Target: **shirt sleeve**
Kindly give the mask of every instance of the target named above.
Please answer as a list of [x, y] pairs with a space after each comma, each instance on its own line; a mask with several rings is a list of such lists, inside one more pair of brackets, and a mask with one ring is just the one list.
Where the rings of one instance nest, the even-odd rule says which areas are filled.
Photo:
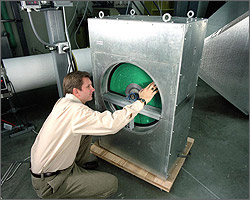
[[127, 124], [142, 110], [144, 106], [143, 105], [140, 101], [137, 101], [132, 104], [125, 106], [122, 110], [118, 110], [113, 113], [109, 111], [100, 112], [96, 111], [93, 110], [85, 106], [75, 113], [74, 118], [72, 121], [72, 130], [74, 134], [89, 135], [94, 135], [98, 136], [111, 134], [115, 134]]

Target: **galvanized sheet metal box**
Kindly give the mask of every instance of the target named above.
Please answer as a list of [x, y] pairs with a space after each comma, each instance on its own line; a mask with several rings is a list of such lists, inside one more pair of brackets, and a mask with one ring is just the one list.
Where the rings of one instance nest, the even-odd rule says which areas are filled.
[[[93, 73], [94, 85], [96, 90], [95, 95], [95, 99], [96, 107], [101, 111], [108, 109], [114, 111], [112, 105], [115, 101], [111, 102], [113, 98], [119, 101], [119, 96], [112, 97], [109, 103], [104, 97], [109, 95], [108, 86], [112, 69], [120, 63], [130, 63], [136, 65], [147, 73], [158, 86], [162, 104], [162, 108], [159, 112], [158, 122], [152, 125], [145, 127], [136, 127], [133, 129], [124, 128], [116, 134], [111, 136], [105, 136], [100, 138], [100, 145], [112, 152], [140, 166], [162, 178], [167, 178], [169, 170], [173, 163], [176, 159], [178, 154], [182, 152], [185, 146], [190, 124], [194, 99], [196, 88], [198, 69], [200, 65], [203, 46], [207, 23], [207, 19], [185, 18], [174, 17], [168, 22], [163, 22], [162, 18], [158, 16], [113, 16], [109, 17], [88, 19], [88, 26], [89, 30], [90, 44], [92, 51]], [[153, 109], [149, 109], [149, 113], [154, 113]]]

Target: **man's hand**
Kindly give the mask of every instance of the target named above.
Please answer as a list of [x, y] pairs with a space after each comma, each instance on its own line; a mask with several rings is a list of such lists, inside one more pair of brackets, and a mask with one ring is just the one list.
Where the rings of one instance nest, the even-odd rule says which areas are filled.
[[153, 81], [152, 83], [151, 83], [145, 88], [141, 90], [140, 90], [139, 94], [139, 98], [145, 99], [146, 103], [149, 103], [154, 96], [158, 91], [158, 89]]

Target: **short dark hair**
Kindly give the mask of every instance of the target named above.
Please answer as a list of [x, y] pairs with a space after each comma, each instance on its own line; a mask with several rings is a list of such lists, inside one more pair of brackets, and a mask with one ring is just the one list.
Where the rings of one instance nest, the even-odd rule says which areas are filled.
[[75, 71], [73, 72], [72, 72], [68, 74], [64, 77], [63, 84], [63, 90], [64, 96], [66, 93], [70, 93], [73, 94], [73, 88], [77, 88], [77, 89], [81, 90], [81, 88], [83, 84], [82, 78], [85, 77], [86, 77], [90, 78], [90, 74], [87, 72], [79, 71]]

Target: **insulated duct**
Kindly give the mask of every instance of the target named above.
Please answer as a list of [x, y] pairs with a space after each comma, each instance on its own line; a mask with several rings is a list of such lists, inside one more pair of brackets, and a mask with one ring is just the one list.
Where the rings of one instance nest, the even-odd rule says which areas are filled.
[[[30, 56], [20, 57], [15, 58], [3, 59], [3, 63], [6, 70], [7, 76], [14, 86], [16, 92], [21, 92], [34, 89], [52, 85], [56, 84], [55, 71], [54, 73], [53, 61], [51, 53], [43, 54]], [[77, 64], [78, 70], [83, 71], [88, 71], [92, 76], [91, 52], [91, 48], [86, 48], [84, 49], [80, 49], [72, 51], [75, 58]]]
[[205, 40], [199, 76], [209, 85], [225, 98], [242, 112], [247, 115], [249, 114], [249, 10], [249, 2], [240, 2], [228, 2], [208, 19], [208, 27], [207, 36]]

